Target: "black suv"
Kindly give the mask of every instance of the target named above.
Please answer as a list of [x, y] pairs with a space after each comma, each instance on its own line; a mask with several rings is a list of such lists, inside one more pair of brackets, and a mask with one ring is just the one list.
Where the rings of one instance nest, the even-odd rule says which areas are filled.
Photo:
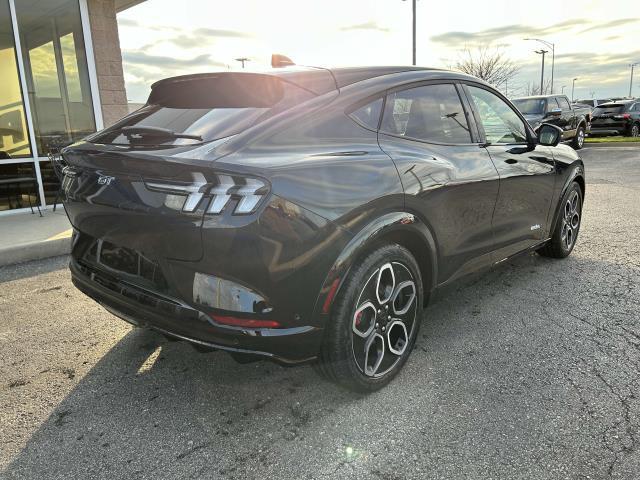
[[633, 137], [640, 137], [640, 100], [622, 100], [604, 104], [595, 108], [592, 114], [592, 122], [591, 135], [621, 135]]
[[570, 254], [578, 236], [585, 185], [583, 163], [572, 149], [558, 144], [562, 133], [556, 126], [542, 125], [537, 136], [519, 112], [496, 90], [476, 78], [452, 72], [406, 67], [366, 68], [285, 68], [266, 73], [214, 73], [170, 78], [154, 84], [147, 104], [114, 125], [65, 149], [64, 205], [75, 230], [70, 267], [74, 284], [114, 314], [135, 325], [150, 327], [172, 338], [184, 339], [200, 347], [225, 350], [240, 360], [259, 357], [290, 364], [313, 362], [324, 376], [356, 390], [369, 391], [385, 385], [403, 366], [414, 344], [426, 302], [440, 289], [458, 278], [530, 250], [558, 259]]

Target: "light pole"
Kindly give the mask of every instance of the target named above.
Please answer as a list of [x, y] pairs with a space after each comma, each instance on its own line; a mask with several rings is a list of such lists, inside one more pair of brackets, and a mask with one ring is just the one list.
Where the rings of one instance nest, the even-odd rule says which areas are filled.
[[564, 91], [564, 88], [566, 88], [566, 85], [563, 85], [561, 88], [561, 92], [563, 95]]
[[[416, 66], [416, 6], [417, 0], [412, 0], [412, 65]], [[403, 0], [401, 1], [407, 1]]]
[[541, 77], [540, 94], [541, 95], [543, 95], [544, 75], [544, 66], [545, 54], [549, 52], [546, 50], [541, 49], [534, 52], [542, 55]]
[[250, 60], [250, 59], [246, 57], [239, 57], [241, 58], [236, 58], [235, 61], [241, 62], [242, 67], [244, 70], [245, 66], [245, 62], [251, 61]]
[[578, 77], [574, 78], [573, 77], [572, 84], [572, 94], [571, 98], [572, 104], [574, 101], [574, 95], [575, 83], [578, 78]]
[[526, 38], [523, 40], [532, 41], [537, 41], [545, 45], [550, 48], [551, 48], [552, 54], [552, 61], [551, 84], [551, 94], [555, 93], [554, 92], [554, 81], [555, 59], [555, 44], [551, 42], [549, 42], [545, 40], [534, 38]]
[[640, 63], [633, 63], [629, 65], [631, 68], [630, 82], [629, 93], [629, 98], [632, 98], [632, 89], [633, 81], [634, 67], [640, 65]]

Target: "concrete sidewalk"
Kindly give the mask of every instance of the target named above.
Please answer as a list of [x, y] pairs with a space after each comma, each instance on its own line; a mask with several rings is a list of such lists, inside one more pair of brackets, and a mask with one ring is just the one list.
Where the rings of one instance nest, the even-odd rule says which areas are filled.
[[63, 208], [58, 208], [55, 213], [51, 209], [43, 210], [42, 218], [36, 213], [22, 213], [0, 217], [0, 266], [18, 263], [60, 255], [69, 253], [72, 229]]

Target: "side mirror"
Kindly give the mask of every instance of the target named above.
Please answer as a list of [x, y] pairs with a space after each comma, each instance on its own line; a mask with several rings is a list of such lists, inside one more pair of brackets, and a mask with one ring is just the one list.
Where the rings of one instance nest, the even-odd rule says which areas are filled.
[[560, 116], [562, 113], [562, 109], [560, 108], [555, 108], [548, 111], [547, 116], [554, 116], [552, 117]]
[[557, 146], [561, 141], [563, 132], [562, 129], [554, 125], [543, 123], [538, 127], [537, 132], [537, 136], [539, 144], [546, 146]]

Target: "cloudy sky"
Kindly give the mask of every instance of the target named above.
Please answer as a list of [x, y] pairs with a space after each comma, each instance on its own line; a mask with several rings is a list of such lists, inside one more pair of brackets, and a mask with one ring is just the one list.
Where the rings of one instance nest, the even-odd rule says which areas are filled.
[[[411, 2], [399, 0], [236, 0], [227, 2], [204, 0], [148, 0], [119, 14], [118, 18], [128, 95], [131, 102], [144, 102], [153, 81], [172, 75], [240, 68], [238, 57], [250, 57], [247, 67], [260, 70], [268, 67], [271, 53], [283, 53], [300, 65], [336, 66], [351, 65], [402, 65], [411, 63]], [[474, 49], [481, 46], [500, 50], [520, 66], [520, 72], [509, 86], [509, 94], [522, 92], [529, 82], [540, 82], [540, 56], [533, 52], [543, 46], [524, 37], [537, 37], [556, 44], [555, 87], [570, 94], [572, 79], [577, 76], [575, 98], [618, 96], [628, 95], [631, 62], [640, 62], [640, 5], [637, 0], [583, 0], [576, 2], [561, 0], [463, 0], [456, 2], [418, 0], [417, 15], [418, 28], [417, 65], [447, 68], [456, 63], [465, 48]], [[640, 66], [633, 93], [640, 97]], [[550, 73], [551, 59], [549, 54], [545, 72]]]

